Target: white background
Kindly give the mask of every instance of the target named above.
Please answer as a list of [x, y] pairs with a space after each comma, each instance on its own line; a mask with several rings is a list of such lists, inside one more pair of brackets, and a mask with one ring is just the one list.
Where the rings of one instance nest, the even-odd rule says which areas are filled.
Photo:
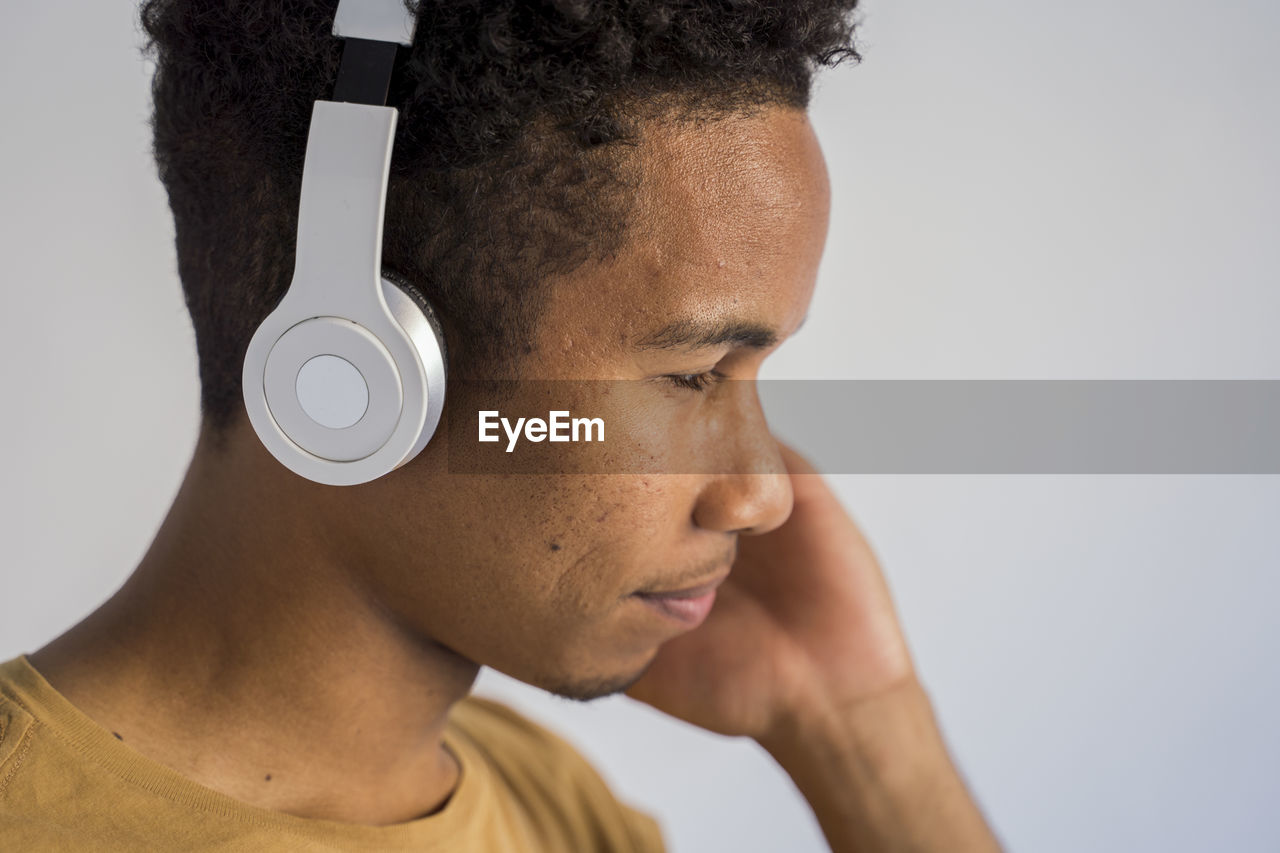
[[[1280, 7], [1262, 0], [1058, 2], [1048, 0], [867, 0], [863, 64], [824, 75], [812, 109], [835, 189], [831, 237], [809, 323], [767, 366], [764, 375], [839, 378], [1280, 378], [1280, 240], [1280, 100], [1275, 59]], [[1279, 849], [1280, 624], [1272, 614], [1280, 591], [1280, 478], [1260, 476], [843, 476], [836, 483], [883, 560], [920, 669], [958, 762], [1002, 839], [1015, 851], [1269, 851]], [[0, 659], [39, 647], [108, 597], [140, 558], [174, 495], [195, 442], [199, 396], [193, 338], [177, 281], [169, 212], [149, 155], [148, 80], [131, 2], [6, 4], [8, 43], [1, 55], [0, 260], [7, 279], [0, 329], [4, 407]], [[703, 733], [623, 697], [576, 705], [485, 671], [477, 692], [503, 697], [577, 743], [622, 796], [658, 815], [676, 852], [825, 850], [815, 822], [787, 778], [755, 744]]]

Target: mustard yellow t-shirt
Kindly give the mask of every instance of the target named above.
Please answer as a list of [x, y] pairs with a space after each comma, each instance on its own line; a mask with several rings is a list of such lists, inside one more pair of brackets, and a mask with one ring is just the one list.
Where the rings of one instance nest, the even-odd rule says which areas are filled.
[[656, 819], [616, 799], [598, 773], [568, 742], [501, 703], [472, 695], [454, 705], [443, 739], [462, 769], [458, 784], [443, 808], [426, 817], [390, 826], [372, 826], [303, 818], [250, 805], [203, 786], [138, 753], [79, 711], [21, 656], [0, 665], [0, 850], [27, 853], [74, 851], [255, 851], [478, 851], [498, 853], [617, 851], [651, 853], [665, 849]]

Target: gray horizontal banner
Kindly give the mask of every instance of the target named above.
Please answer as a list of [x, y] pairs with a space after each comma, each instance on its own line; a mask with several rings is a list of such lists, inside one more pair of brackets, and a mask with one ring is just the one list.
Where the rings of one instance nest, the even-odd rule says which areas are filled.
[[934, 474], [1280, 474], [1280, 380], [723, 380], [699, 392], [664, 379], [451, 383], [445, 414], [449, 438], [449, 470], [458, 473], [657, 473], [690, 474], [767, 473], [780, 470], [771, 435], [802, 452], [822, 473]]

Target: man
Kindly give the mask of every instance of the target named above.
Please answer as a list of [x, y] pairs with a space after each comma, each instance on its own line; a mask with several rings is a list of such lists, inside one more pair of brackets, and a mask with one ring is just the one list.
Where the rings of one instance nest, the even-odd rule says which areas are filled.
[[[148, 0], [141, 18], [157, 57], [154, 148], [175, 216], [179, 270], [197, 334], [204, 417], [196, 452], [175, 503], [134, 575], [105, 605], [49, 645], [0, 668], [0, 838], [14, 850], [660, 850], [664, 841], [656, 819], [614, 799], [596, 772], [559, 737], [497, 703], [467, 695], [481, 665], [581, 701], [621, 691], [707, 730], [755, 738], [782, 764], [813, 807], [833, 850], [997, 850], [997, 844], [948, 757], [872, 552], [816, 470], [773, 438], [749, 386], [764, 359], [804, 321], [827, 229], [828, 186], [822, 156], [804, 111], [813, 66], [851, 56], [853, 2], [441, 3], [424, 6], [388, 101], [401, 110], [382, 259], [432, 299], [450, 344], [450, 412], [474, 419], [480, 397], [466, 378], [610, 379], [579, 385], [580, 403], [623, 431], [622, 450], [585, 448], [563, 472], [523, 478], [502, 470], [463, 474], [449, 466], [476, 450], [444, 430], [412, 462], [367, 485], [337, 488], [306, 481], [279, 465], [257, 440], [241, 409], [240, 366], [249, 336], [289, 283], [303, 145], [311, 102], [327, 96], [339, 57], [331, 2]], [[632, 473], [610, 463], [657, 455], [668, 472]]]

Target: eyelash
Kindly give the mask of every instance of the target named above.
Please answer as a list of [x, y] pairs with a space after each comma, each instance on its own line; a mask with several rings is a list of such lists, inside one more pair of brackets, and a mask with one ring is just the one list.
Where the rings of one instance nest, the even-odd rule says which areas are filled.
[[723, 379], [727, 376], [716, 369], [696, 374], [675, 374], [663, 376], [678, 387], [699, 392], [705, 391], [709, 387]]

